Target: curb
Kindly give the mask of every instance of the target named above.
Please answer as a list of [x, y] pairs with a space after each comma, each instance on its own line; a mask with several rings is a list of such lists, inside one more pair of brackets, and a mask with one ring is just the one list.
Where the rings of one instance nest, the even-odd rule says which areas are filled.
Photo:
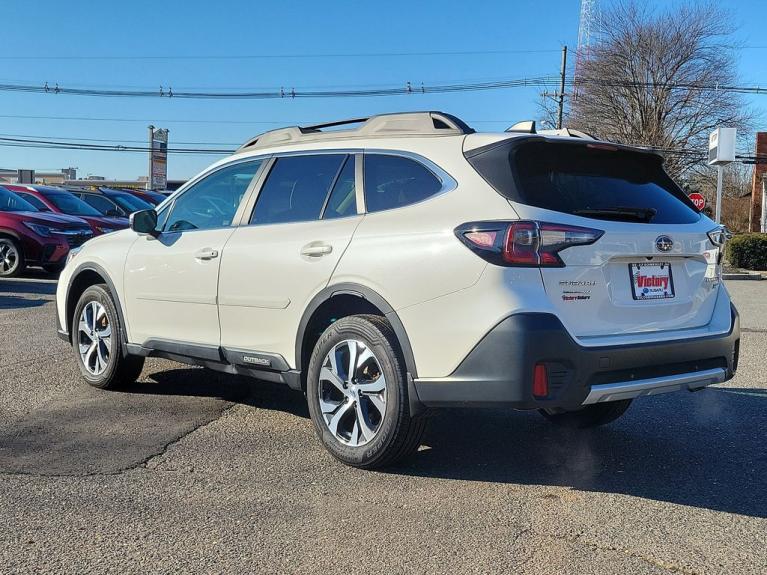
[[762, 274], [754, 272], [755, 273], [722, 273], [722, 280], [763, 280]]

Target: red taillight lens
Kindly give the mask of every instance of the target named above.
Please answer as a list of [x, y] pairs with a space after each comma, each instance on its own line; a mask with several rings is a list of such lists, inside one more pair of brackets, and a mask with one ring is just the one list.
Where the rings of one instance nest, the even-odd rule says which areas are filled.
[[533, 377], [533, 395], [538, 398], [542, 398], [548, 396], [549, 392], [548, 381], [548, 377], [546, 365], [540, 363], [535, 365]]
[[513, 222], [471, 222], [458, 227], [455, 231], [456, 235], [473, 251], [488, 261], [498, 265], [532, 267], [564, 267], [564, 263], [558, 254], [566, 248], [579, 245], [588, 245], [597, 241], [604, 234], [602, 230], [536, 221], [515, 221]]

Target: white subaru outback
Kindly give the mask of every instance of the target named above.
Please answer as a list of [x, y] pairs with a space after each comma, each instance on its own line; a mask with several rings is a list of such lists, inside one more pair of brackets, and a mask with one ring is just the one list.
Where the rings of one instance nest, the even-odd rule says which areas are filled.
[[699, 212], [663, 170], [659, 155], [562, 131], [555, 134], [535, 133], [534, 127], [502, 133], [476, 133], [459, 119], [441, 112], [389, 114], [324, 126], [285, 128], [262, 134], [200, 174], [154, 210], [134, 213], [130, 229], [93, 239], [71, 258], [60, 279], [56, 298], [59, 335], [71, 343], [84, 378], [91, 386], [110, 388], [135, 381], [149, 355], [286, 384], [305, 393], [314, 426], [323, 445], [342, 462], [367, 469], [390, 464], [418, 448], [428, 408], [447, 406], [499, 406], [537, 410], [554, 423], [583, 428], [618, 419], [635, 397], [683, 389], [695, 390], [730, 379], [738, 366], [739, 318], [720, 277], [725, 231]]

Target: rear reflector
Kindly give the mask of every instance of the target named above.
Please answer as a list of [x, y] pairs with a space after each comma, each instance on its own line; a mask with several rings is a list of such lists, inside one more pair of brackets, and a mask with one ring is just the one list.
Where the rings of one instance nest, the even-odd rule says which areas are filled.
[[541, 363], [537, 363], [534, 368], [533, 385], [533, 395], [537, 398], [542, 398], [548, 396], [549, 392], [548, 383], [548, 377], [546, 365]]
[[602, 230], [536, 221], [487, 221], [485, 222], [472, 222], [461, 225], [455, 231], [456, 235], [464, 244], [481, 257], [497, 265], [531, 267], [564, 267], [564, 263], [558, 253], [567, 248], [580, 245], [588, 245], [595, 242], [604, 234]]

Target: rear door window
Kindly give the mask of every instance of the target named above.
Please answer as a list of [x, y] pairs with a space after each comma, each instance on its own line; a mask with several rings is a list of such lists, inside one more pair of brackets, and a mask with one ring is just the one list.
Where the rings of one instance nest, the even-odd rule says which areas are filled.
[[332, 219], [350, 216], [357, 214], [356, 199], [355, 172], [355, 156], [348, 156], [340, 173], [335, 183], [322, 215], [323, 219]]
[[700, 215], [681, 190], [663, 170], [661, 158], [652, 154], [598, 145], [536, 141], [519, 143], [511, 140], [469, 153], [467, 159], [497, 191], [513, 201], [541, 208], [590, 218], [660, 224], [681, 224], [698, 222]]
[[336, 180], [347, 157], [345, 154], [318, 154], [312, 155], [281, 157], [277, 159], [260, 191], [250, 224], [266, 224], [300, 222], [318, 220], [331, 187]]

